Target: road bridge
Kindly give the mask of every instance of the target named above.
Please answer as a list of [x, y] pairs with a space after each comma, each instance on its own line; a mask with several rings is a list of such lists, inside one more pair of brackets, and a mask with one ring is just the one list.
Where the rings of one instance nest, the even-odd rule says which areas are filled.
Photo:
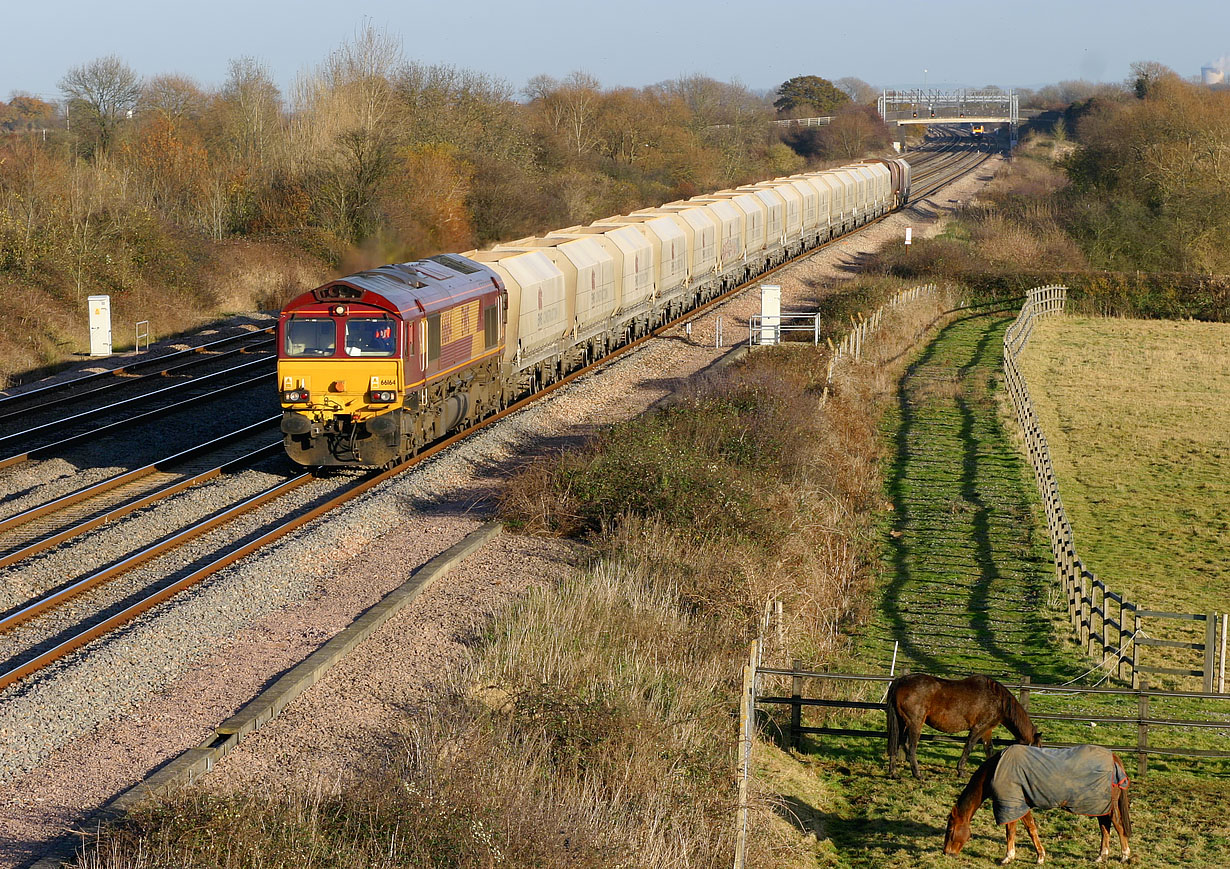
[[877, 110], [886, 123], [897, 126], [903, 140], [906, 127], [938, 123], [977, 126], [1008, 125], [1010, 147], [1015, 147], [1020, 116], [1018, 96], [1015, 92], [924, 89], [903, 91], [883, 91], [877, 101]]

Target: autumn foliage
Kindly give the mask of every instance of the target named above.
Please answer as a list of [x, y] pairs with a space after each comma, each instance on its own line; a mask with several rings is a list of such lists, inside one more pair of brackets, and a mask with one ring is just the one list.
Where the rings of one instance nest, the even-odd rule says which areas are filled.
[[[395, 39], [368, 26], [282, 92], [264, 65], [249, 57], [231, 60], [224, 83], [213, 89], [176, 74], [141, 79], [117, 56], [102, 57], [71, 69], [62, 77], [63, 104], [18, 95], [0, 104], [0, 285], [28, 296], [37, 294], [56, 325], [29, 336], [0, 324], [0, 343], [23, 350], [0, 354], [9, 370], [50, 362], [83, 344], [85, 297], [106, 292], [119, 322], [150, 318], [155, 335], [183, 329], [213, 315], [221, 297], [238, 306], [278, 303], [277, 293], [242, 290], [248, 283], [283, 286], [285, 294], [330, 272], [484, 245], [803, 169], [809, 161], [853, 157], [882, 143], [858, 109], [833, 130], [848, 128], [839, 148], [809, 150], [783, 140], [771, 97], [698, 75], [641, 88], [608, 88], [581, 71], [560, 79], [537, 75], [521, 91], [487, 74], [408, 61]], [[259, 246], [270, 274], [232, 274], [236, 245]], [[847, 96], [828, 84], [825, 94], [848, 105]]]

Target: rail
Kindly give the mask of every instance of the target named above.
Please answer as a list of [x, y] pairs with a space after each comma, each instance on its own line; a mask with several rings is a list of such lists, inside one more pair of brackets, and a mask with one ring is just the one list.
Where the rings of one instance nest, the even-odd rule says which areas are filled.
[[25, 390], [10, 392], [0, 391], [0, 406], [5, 406], [11, 402], [19, 402], [35, 396], [52, 393], [87, 382], [124, 374], [132, 374], [138, 369], [158, 365], [173, 359], [199, 354], [214, 353], [219, 347], [247, 340], [255, 336], [271, 336], [276, 328], [271, 326], [253, 331], [231, 336], [186, 349], [160, 355], [150, 358], [144, 358], [116, 368], [92, 372], [70, 380]]

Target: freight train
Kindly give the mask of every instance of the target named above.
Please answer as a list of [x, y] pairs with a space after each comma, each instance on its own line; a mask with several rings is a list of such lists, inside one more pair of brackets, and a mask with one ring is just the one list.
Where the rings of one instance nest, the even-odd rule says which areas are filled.
[[278, 326], [278, 372], [285, 451], [304, 466], [382, 467], [396, 464], [443, 436], [486, 417], [787, 260], [907, 204], [910, 193], [910, 166], [904, 159], [872, 159], [835, 169], [800, 174], [696, 197], [461, 254], [443, 254], [415, 262], [391, 264], [333, 280], [292, 300], [281, 313]]

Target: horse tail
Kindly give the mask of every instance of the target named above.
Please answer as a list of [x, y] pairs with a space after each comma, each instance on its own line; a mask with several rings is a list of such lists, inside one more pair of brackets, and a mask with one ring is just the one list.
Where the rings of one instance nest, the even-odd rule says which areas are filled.
[[[1117, 797], [1118, 810], [1125, 835], [1130, 838], [1132, 834], [1130, 815], [1130, 805], [1129, 788], [1125, 786], [1121, 788], [1120, 787]], [[1123, 770], [1121, 761], [1116, 756], [1115, 763]], [[1125, 785], [1126, 785], [1126, 771], [1124, 770]]]
[[896, 704], [897, 680], [890, 684], [886, 698], [886, 711], [888, 755], [890, 766], [894, 764], [900, 747], [900, 735], [901, 723]]

